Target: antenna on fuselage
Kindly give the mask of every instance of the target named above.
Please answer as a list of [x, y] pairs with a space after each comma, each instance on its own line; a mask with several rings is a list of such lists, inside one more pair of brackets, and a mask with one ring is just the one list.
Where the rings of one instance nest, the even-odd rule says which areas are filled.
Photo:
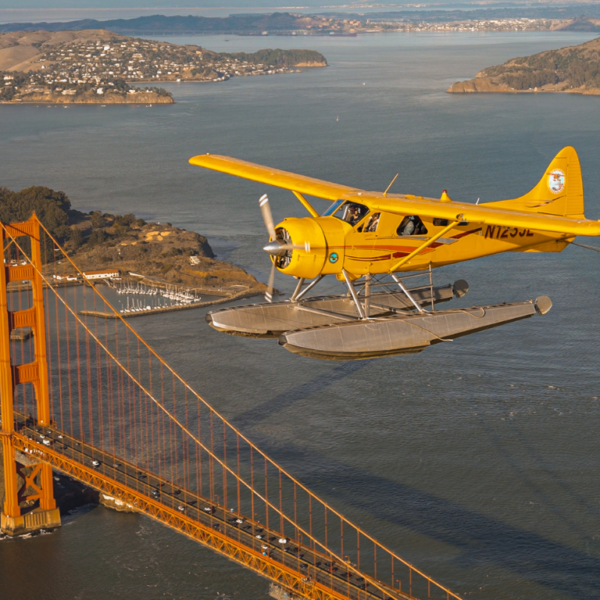
[[387, 194], [389, 190], [390, 189], [397, 178], [399, 174], [400, 173], [397, 173], [392, 180], [386, 189], [383, 194], [384, 197], [387, 197]]

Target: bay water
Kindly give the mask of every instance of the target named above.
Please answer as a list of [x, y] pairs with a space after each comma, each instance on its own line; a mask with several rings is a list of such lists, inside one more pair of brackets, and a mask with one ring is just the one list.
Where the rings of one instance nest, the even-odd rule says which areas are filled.
[[[551, 600], [600, 598], [600, 391], [598, 383], [600, 265], [598, 253], [572, 246], [560, 254], [506, 254], [438, 270], [436, 283], [466, 278], [472, 287], [463, 304], [517, 301], [548, 294], [555, 304], [547, 315], [435, 346], [418, 355], [348, 363], [322, 362], [289, 354], [272, 340], [250, 340], [219, 334], [206, 326], [203, 309], [137, 318], [130, 323], [210, 402], [293, 474], [403, 557], [466, 598]], [[165, 84], [178, 103], [170, 106], [0, 106], [0, 184], [14, 190], [38, 184], [66, 191], [77, 209], [136, 215], [197, 231], [208, 237], [219, 258], [233, 261], [265, 281], [271, 264], [262, 248], [267, 238], [256, 200], [268, 190], [276, 220], [305, 214], [291, 193], [188, 166], [189, 157], [210, 151], [349, 185], [382, 191], [399, 172], [392, 190], [438, 197], [444, 188], [456, 201], [483, 202], [521, 196], [538, 182], [555, 153], [572, 144], [581, 156], [588, 218], [600, 218], [600, 98], [563, 95], [451, 95], [444, 92], [453, 82], [473, 77], [480, 69], [514, 57], [580, 43], [593, 36], [583, 33], [397, 34], [340, 38], [200, 36], [160, 38], [229, 52], [257, 50], [268, 45], [321, 50], [331, 66], [288, 75], [238, 78], [219, 84]], [[266, 599], [268, 582], [144, 517], [97, 509], [69, 517], [59, 532], [30, 539], [0, 541], [0, 596], [11, 600], [70, 599]], [[289, 293], [294, 283], [279, 275], [275, 286]], [[340, 290], [334, 283], [324, 282], [322, 292]]]

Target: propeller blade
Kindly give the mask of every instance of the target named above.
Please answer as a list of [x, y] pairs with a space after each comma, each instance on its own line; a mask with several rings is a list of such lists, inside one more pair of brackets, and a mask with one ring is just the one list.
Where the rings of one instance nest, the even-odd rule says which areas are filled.
[[265, 293], [265, 300], [272, 303], [275, 272], [276, 267], [275, 262], [273, 262], [269, 278], [268, 283], [267, 289]]
[[267, 230], [272, 240], [276, 240], [276, 234], [272, 215], [267, 194], [264, 194], [259, 200], [259, 204], [264, 222]]

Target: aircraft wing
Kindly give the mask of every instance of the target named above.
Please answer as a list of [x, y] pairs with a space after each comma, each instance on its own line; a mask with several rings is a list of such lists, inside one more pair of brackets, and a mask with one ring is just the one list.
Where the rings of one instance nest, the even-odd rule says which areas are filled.
[[600, 236], [600, 221], [564, 217], [489, 207], [484, 204], [476, 205], [467, 203], [451, 202], [441, 202], [435, 199], [396, 197], [385, 197], [365, 192], [360, 195], [352, 195], [357, 202], [361, 201], [368, 205], [372, 211], [378, 211], [389, 212], [403, 215], [412, 214], [429, 217], [464, 221], [475, 224], [490, 225], [521, 228], [527, 228], [538, 231], [560, 233], [576, 236]]
[[317, 197], [333, 201], [341, 198], [346, 194], [360, 190], [348, 186], [340, 185], [309, 177], [271, 168], [225, 156], [206, 154], [193, 157], [189, 160], [190, 164], [203, 167], [259, 182]]
[[489, 206], [455, 202], [442, 202], [437, 199], [392, 194], [385, 196], [380, 192], [369, 192], [346, 186], [259, 165], [225, 156], [205, 154], [190, 158], [190, 164], [203, 167], [297, 192], [329, 200], [347, 199], [366, 204], [373, 211], [388, 212], [403, 215], [415, 215], [452, 220], [466, 221], [470, 223], [532, 229], [532, 230], [565, 234], [569, 236], [600, 236], [600, 221], [563, 217]]

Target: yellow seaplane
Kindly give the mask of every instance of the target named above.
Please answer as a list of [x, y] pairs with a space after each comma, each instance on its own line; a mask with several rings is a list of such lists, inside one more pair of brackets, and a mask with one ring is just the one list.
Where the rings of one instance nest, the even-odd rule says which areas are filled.
[[[308, 211], [309, 217], [287, 218], [275, 226], [266, 194], [258, 200], [270, 240], [264, 248], [273, 261], [265, 302], [211, 311], [206, 317], [211, 326], [226, 333], [257, 337], [279, 337], [279, 343], [292, 352], [316, 358], [350, 360], [417, 352], [433, 344], [550, 311], [552, 304], [547, 296], [523, 302], [436, 311], [436, 304], [464, 295], [469, 289], [464, 279], [447, 286], [433, 287], [431, 269], [504, 252], [560, 252], [578, 236], [600, 236], [600, 221], [585, 219], [581, 168], [575, 149], [567, 146], [555, 156], [538, 184], [527, 195], [514, 199], [478, 204], [453, 201], [445, 190], [440, 198], [388, 193], [395, 179], [384, 192], [367, 191], [278, 170], [229, 157], [208, 154], [192, 157], [190, 164], [290, 190]], [[298, 280], [295, 291], [287, 301], [272, 302], [275, 269]], [[347, 285], [347, 295], [307, 296], [326, 275], [332, 275]], [[320, 214], [305, 196], [331, 201]], [[429, 274], [428, 284], [410, 287], [409, 278]]]

